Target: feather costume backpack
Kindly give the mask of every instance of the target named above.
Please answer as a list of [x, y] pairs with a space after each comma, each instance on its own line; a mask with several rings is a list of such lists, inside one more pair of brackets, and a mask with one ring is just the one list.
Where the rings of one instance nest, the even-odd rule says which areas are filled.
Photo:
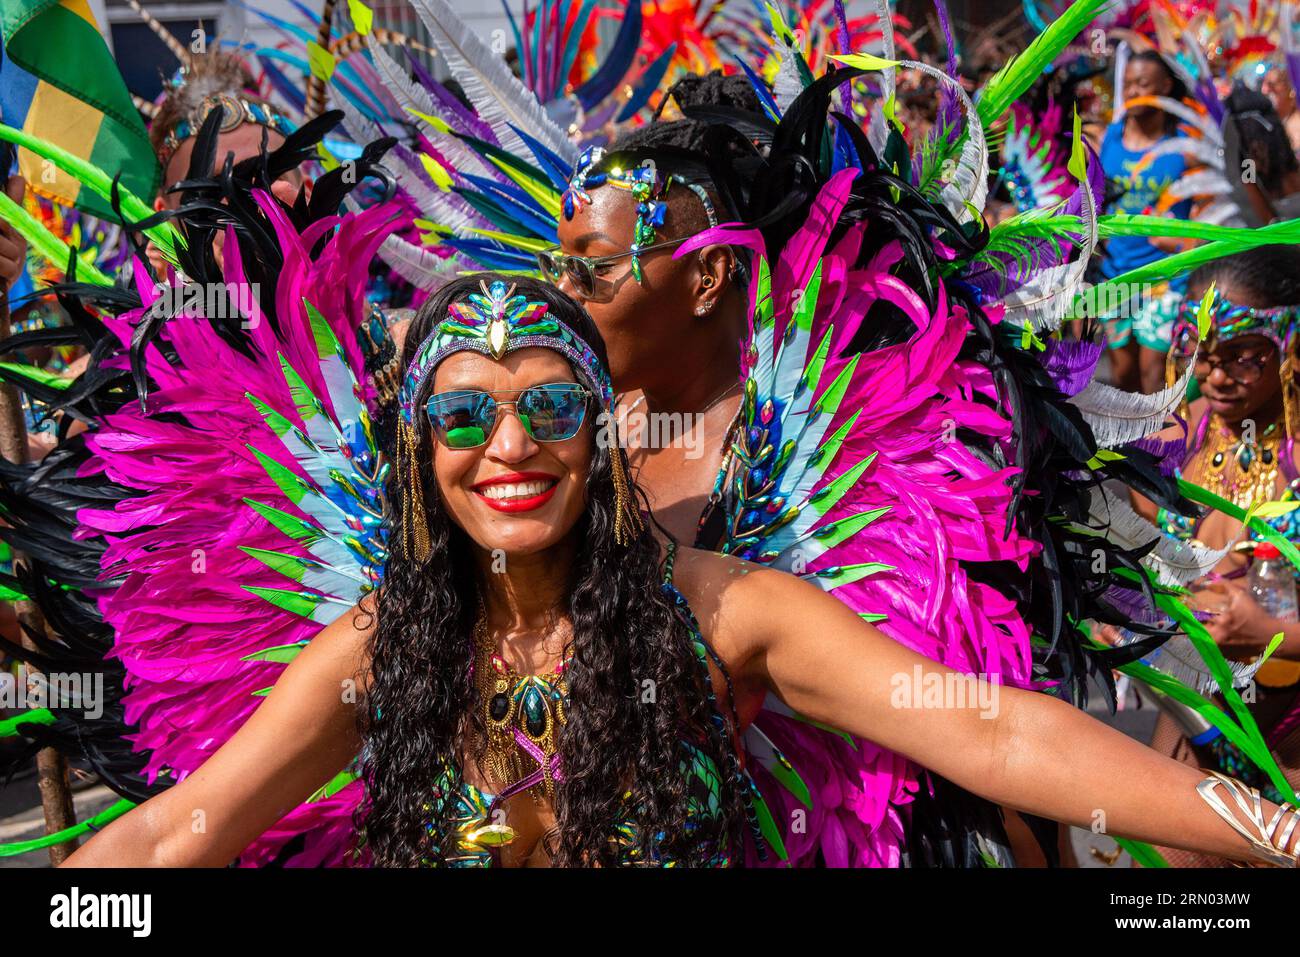
[[[806, 576], [909, 646], [964, 670], [1081, 699], [1085, 677], [1132, 667], [1163, 631], [1136, 618], [1156, 604], [1176, 617], [1173, 588], [1213, 561], [1127, 524], [1115, 482], [1183, 511], [1192, 508], [1141, 438], [1161, 426], [1175, 394], [1129, 398], [1090, 381], [1095, 348], [1040, 339], [1069, 309], [1098, 229], [1094, 176], [1080, 147], [1070, 163], [1076, 189], [1053, 215], [1026, 213], [986, 235], [978, 221], [988, 164], [985, 132], [1097, 6], [1083, 0], [983, 91], [978, 110], [950, 79], [936, 142], [913, 164], [879, 113], [864, 132], [827, 115], [845, 80], [866, 66], [889, 88], [895, 62], [871, 57], [804, 87], [784, 104], [766, 87], [765, 145], [755, 155], [773, 173], [737, 197], [757, 224], [697, 237], [752, 249], [754, 262], [739, 468], [727, 490], [728, 552]], [[287, 211], [246, 179], [201, 176], [197, 166], [186, 248], [175, 253], [187, 275], [201, 281], [258, 282], [261, 295], [233, 322], [182, 308], [145, 283], [132, 293], [76, 286], [64, 295], [79, 322], [68, 332], [97, 353], [90, 372], [64, 391], [10, 367], [3, 374], [93, 427], [32, 467], [7, 467], [3, 492], [12, 523], [0, 534], [32, 559], [8, 585], [46, 607], [52, 630], [34, 663], [104, 670], [116, 697], [99, 722], [60, 709], [30, 712], [0, 724], [0, 733], [80, 752], [124, 800], [78, 832], [97, 826], [197, 767], [249, 716], [281, 670], [317, 632], [376, 585], [387, 543], [376, 499], [382, 479], [353, 332], [364, 316], [357, 271], [410, 217], [392, 204], [338, 216], [342, 175], [318, 183], [311, 202]], [[743, 740], [761, 790], [756, 805], [765, 861], [868, 866], [1008, 863], [992, 809], [881, 748], [808, 723], [773, 700]], [[347, 770], [245, 851], [241, 864], [337, 864], [347, 860], [359, 785]], [[527, 193], [509, 215], [558, 202], [556, 159], [527, 141], [533, 160], [470, 143], [507, 175], [496, 209]], [[1152, 637], [1121, 650], [1096, 648], [1078, 629], [1088, 619], [1128, 625]], [[308, 148], [325, 124], [308, 125], [267, 162], [274, 170]], [[1210, 256], [1289, 232], [1224, 231]], [[225, 235], [224, 266], [210, 254], [215, 233]], [[1247, 744], [1253, 730], [1220, 717]], [[66, 840], [57, 834], [6, 853]]]

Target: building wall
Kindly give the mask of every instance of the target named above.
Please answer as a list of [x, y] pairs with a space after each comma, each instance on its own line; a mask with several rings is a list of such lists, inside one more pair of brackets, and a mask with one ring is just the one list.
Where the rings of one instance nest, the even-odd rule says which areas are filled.
[[[164, 79], [175, 72], [180, 63], [124, 0], [90, 0], [96, 17], [118, 60], [130, 91], [151, 101], [160, 92]], [[146, 3], [147, 10], [187, 47], [195, 42], [194, 30], [202, 26], [205, 37], [265, 46], [279, 43], [280, 33], [254, 12], [234, 0], [171, 0]], [[461, 17], [488, 40], [500, 29], [503, 40], [508, 26], [499, 0], [448, 0]], [[424, 30], [407, 0], [376, 0], [370, 4], [378, 24], [422, 39]], [[289, 0], [244, 0], [249, 7], [308, 29], [314, 36], [315, 28]], [[321, 0], [302, 0], [307, 5], [319, 9]], [[346, 3], [340, 0], [337, 6], [346, 11]]]

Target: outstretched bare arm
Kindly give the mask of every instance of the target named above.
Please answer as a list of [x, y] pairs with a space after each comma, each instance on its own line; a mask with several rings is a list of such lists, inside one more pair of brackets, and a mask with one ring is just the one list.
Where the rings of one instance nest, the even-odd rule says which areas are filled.
[[[792, 576], [721, 557], [691, 553], [687, 575], [701, 599], [701, 624], [730, 663], [737, 686], [766, 686], [800, 714], [878, 743], [998, 804], [1085, 827], [1100, 822], [1107, 833], [1238, 859], [1250, 859], [1250, 845], [1209, 808], [1195, 790], [1206, 774], [1163, 756], [1071, 706], [1044, 694], [1013, 689], [960, 675], [894, 642], [831, 596]], [[1266, 805], [1265, 820], [1271, 817], [1276, 806]]]
[[250, 843], [344, 768], [360, 749], [355, 710], [363, 692], [365, 633], [354, 625], [355, 614], [348, 613], [323, 630], [286, 669], [263, 704], [222, 748], [186, 779], [111, 824], [68, 859], [64, 866], [157, 866], [162, 867], [225, 866]]

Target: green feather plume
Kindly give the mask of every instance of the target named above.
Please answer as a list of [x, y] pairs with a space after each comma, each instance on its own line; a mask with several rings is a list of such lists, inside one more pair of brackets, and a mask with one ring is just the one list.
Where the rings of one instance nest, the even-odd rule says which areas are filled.
[[977, 112], [986, 130], [1031, 86], [1087, 25], [1095, 19], [1107, 0], [1076, 0], [1063, 14], [1035, 39], [1023, 53], [1009, 61], [985, 86], [977, 104]]

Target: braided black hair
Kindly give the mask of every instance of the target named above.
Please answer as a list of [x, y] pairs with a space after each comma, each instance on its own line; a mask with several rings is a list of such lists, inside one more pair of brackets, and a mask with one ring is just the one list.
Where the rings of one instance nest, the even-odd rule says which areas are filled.
[[1205, 290], [1212, 281], [1221, 286], [1228, 280], [1236, 289], [1248, 292], [1252, 299], [1250, 305], [1264, 309], [1300, 304], [1300, 248], [1285, 243], [1260, 246], [1204, 264], [1192, 273], [1189, 284], [1192, 289]]

